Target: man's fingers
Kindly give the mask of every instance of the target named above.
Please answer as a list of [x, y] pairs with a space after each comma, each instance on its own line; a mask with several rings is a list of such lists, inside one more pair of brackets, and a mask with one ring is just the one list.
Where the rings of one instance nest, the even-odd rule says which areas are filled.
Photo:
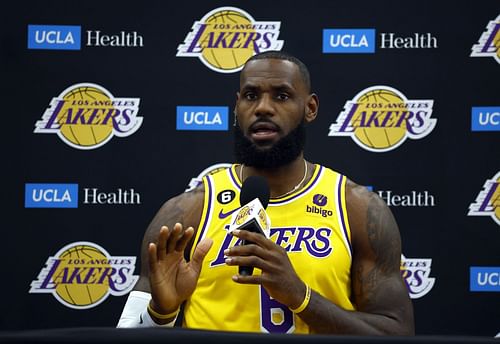
[[275, 244], [273, 242], [260, 233], [251, 232], [246, 230], [235, 230], [231, 233], [235, 236], [241, 239], [253, 242], [259, 246], [263, 247], [264, 248], [272, 248], [270, 247]]
[[198, 244], [194, 252], [191, 262], [192, 269], [196, 271], [198, 273], [201, 271], [202, 263], [205, 257], [209, 251], [213, 244], [213, 240], [209, 238], [205, 238]]
[[148, 247], [148, 254], [149, 260], [148, 258], [150, 274], [151, 273], [155, 273], [156, 272], [157, 260], [157, 245], [153, 243], [150, 243]]
[[172, 253], [175, 249], [177, 245], [178, 240], [183, 237], [183, 229], [181, 224], [180, 223], [176, 223], [170, 233], [169, 239], [167, 242], [166, 253]]
[[192, 237], [194, 233], [194, 231], [193, 227], [190, 227], [186, 229], [183, 234], [179, 241], [177, 243], [175, 249], [178, 252], [184, 252], [185, 249], [189, 241]]
[[167, 226], [162, 226], [159, 233], [158, 238], [156, 245], [156, 249], [157, 259], [158, 260], [164, 259], [166, 256], [166, 252], [167, 242], [170, 235], [170, 232]]

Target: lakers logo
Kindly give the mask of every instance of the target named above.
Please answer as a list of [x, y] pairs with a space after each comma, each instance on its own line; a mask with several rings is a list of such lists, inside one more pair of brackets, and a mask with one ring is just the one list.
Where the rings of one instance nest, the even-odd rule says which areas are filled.
[[249, 206], [245, 206], [239, 210], [236, 216], [235, 223], [236, 225], [240, 225], [244, 223], [249, 216], [253, 209]]
[[74, 148], [87, 150], [100, 147], [108, 142], [113, 136], [126, 137], [138, 130], [142, 123], [142, 117], [137, 117], [140, 98], [116, 98], [108, 91], [99, 85], [90, 83], [82, 83], [68, 87], [59, 96], [52, 99], [50, 106], [43, 115], [42, 119], [36, 122], [34, 133], [56, 133], [62, 141]]
[[490, 21], [487, 26], [486, 29], [481, 36], [477, 44], [472, 47], [471, 57], [493, 57], [500, 64], [500, 15], [495, 19]]
[[360, 147], [373, 152], [384, 152], [392, 150], [401, 145], [407, 138], [414, 139], [421, 139], [430, 133], [436, 125], [436, 119], [431, 118], [433, 104], [433, 100], [409, 100], [400, 92], [392, 87], [384, 86], [375, 86], [366, 89], [357, 94], [353, 99], [346, 102], [344, 110], [338, 117], [335, 123], [331, 123], [329, 136], [350, 136]]
[[402, 277], [406, 284], [411, 299], [416, 299], [425, 296], [433, 287], [435, 282], [435, 278], [430, 276], [432, 261], [432, 259], [414, 258], [407, 258], [403, 255], [401, 255], [401, 259], [400, 270]]
[[126, 295], [134, 286], [139, 276], [133, 276], [136, 257], [111, 257], [101, 246], [88, 242], [77, 242], [65, 246], [53, 256], [48, 258], [46, 265], [39, 274], [38, 278], [31, 283], [30, 293], [51, 293], [60, 302], [68, 307], [76, 309], [85, 309], [94, 307], [103, 302], [109, 294], [116, 296]]
[[192, 30], [186, 37], [184, 43], [179, 45], [177, 55], [179, 57], [197, 57], [209, 68], [220, 73], [231, 73], [241, 70], [245, 62], [256, 53], [269, 50], [280, 50], [284, 42], [278, 39], [281, 22], [268, 22], [256, 21], [246, 12], [236, 7], [220, 7], [209, 12], [199, 21], [194, 22]]
[[469, 205], [469, 209], [468, 216], [490, 216], [500, 226], [500, 171], [491, 179], [487, 179], [483, 186], [483, 190], [477, 195], [475, 202]]

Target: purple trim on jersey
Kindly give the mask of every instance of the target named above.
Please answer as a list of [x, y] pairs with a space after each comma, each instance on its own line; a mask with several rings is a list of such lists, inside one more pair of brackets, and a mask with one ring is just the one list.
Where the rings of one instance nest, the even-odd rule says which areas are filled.
[[206, 176], [208, 188], [208, 203], [207, 210], [203, 225], [202, 225], [200, 234], [198, 237], [198, 244], [199, 242], [203, 236], [205, 230], [206, 230], [209, 219], [211, 214], [212, 198], [212, 184], [211, 177], [208, 175]]
[[344, 217], [343, 209], [342, 204], [342, 195], [341, 193], [343, 181], [345, 177], [342, 175], [340, 175], [340, 179], [338, 189], [338, 194], [337, 198], [339, 207], [339, 214], [343, 231], [347, 242], [348, 242], [350, 251], [352, 257], [352, 246], [348, 235]]
[[229, 175], [235, 185], [240, 185], [240, 189], [241, 187], [241, 185], [239, 181], [238, 182], [238, 177], [236, 175], [236, 169], [231, 167], [229, 170]]
[[302, 195], [314, 187], [316, 183], [319, 179], [323, 171], [323, 166], [319, 165], [319, 170], [316, 176], [309, 186], [301, 191], [297, 194], [289, 198], [285, 198], [285, 199], [279, 201], [271, 200], [269, 202], [269, 204], [276, 205], [277, 205], [288, 202]]

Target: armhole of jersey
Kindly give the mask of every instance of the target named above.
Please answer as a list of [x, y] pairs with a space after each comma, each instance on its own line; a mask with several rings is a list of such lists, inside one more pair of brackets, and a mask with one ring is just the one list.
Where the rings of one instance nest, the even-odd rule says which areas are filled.
[[339, 174], [338, 178], [337, 193], [338, 204], [339, 210], [339, 219], [338, 219], [340, 227], [342, 231], [344, 244], [345, 244], [348, 251], [352, 259], [352, 253], [351, 232], [348, 217], [346, 205], [346, 188], [347, 178], [343, 175]]
[[206, 229], [210, 221], [211, 210], [212, 202], [212, 189], [213, 189], [211, 177], [208, 175], [202, 178], [202, 180], [204, 187], [205, 192], [204, 193], [204, 200], [202, 213], [196, 233], [194, 241], [189, 254], [190, 260], [192, 257], [195, 249], [198, 244], [204, 237], [206, 233]]

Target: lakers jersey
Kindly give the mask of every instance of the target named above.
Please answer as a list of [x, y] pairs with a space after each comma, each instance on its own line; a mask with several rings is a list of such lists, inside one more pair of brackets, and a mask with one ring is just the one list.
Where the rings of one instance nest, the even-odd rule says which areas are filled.
[[[285, 306], [270, 297], [261, 285], [245, 285], [236, 283], [230, 278], [238, 272], [238, 267], [225, 265], [224, 249], [240, 244], [239, 239], [227, 233], [232, 213], [240, 208], [239, 197], [241, 182], [235, 172], [236, 164], [231, 167], [203, 177], [205, 192], [204, 205], [200, 223], [195, 239], [195, 244], [206, 237], [210, 237], [214, 243], [204, 260], [203, 265], [195, 291], [185, 305], [183, 326], [190, 328], [250, 332], [310, 333], [310, 329], [302, 320]], [[346, 177], [320, 165], [315, 165], [313, 176], [305, 186], [293, 193], [282, 198], [270, 200], [266, 210], [271, 220], [270, 239], [285, 249], [298, 276], [316, 292], [346, 310], [352, 310], [350, 273], [352, 253], [350, 232], [345, 205], [345, 191]], [[254, 269], [254, 274], [260, 273], [260, 269]], [[196, 245], [192, 245], [191, 256]]]

